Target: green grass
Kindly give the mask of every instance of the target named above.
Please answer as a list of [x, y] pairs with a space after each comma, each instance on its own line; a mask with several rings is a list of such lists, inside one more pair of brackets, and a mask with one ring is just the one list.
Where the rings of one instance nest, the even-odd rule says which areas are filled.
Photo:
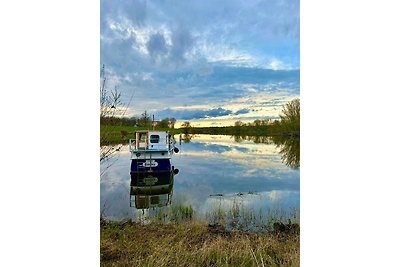
[[192, 134], [215, 134], [222, 135], [243, 136], [300, 136], [300, 132], [299, 129], [292, 129], [288, 128], [288, 129], [282, 127], [278, 127], [274, 125], [268, 126], [235, 126], [213, 127], [191, 127], [187, 129], [180, 128], [183, 133]]
[[205, 216], [198, 216], [191, 205], [179, 203], [164, 209], [159, 209], [144, 215], [135, 222], [131, 220], [118, 222], [100, 220], [101, 246], [101, 266], [108, 266], [299, 266], [300, 232], [298, 210], [292, 209], [289, 213], [278, 209], [270, 210], [265, 213], [257, 212], [238, 203], [234, 203], [231, 207], [222, 207], [218, 205], [211, 209]]
[[[155, 130], [169, 131], [172, 134], [177, 134], [181, 133], [185, 134], [214, 134], [238, 136], [260, 136], [258, 137], [267, 136], [300, 136], [299, 131], [285, 131], [282, 129], [278, 129], [274, 126], [243, 126], [239, 127], [229, 126], [224, 127], [192, 127], [188, 129], [180, 128], [170, 129], [172, 128], [155, 128]], [[101, 145], [105, 145], [121, 143], [127, 143], [129, 140], [134, 138], [134, 132], [138, 130], [148, 130], [152, 128], [150, 127], [119, 126], [100, 124], [100, 139]]]
[[[129, 139], [134, 139], [134, 132], [140, 130], [151, 130], [151, 127], [144, 127], [124, 126], [104, 125], [100, 124], [100, 145], [109, 145], [121, 143], [124, 144], [129, 142]], [[179, 132], [179, 129], [161, 128], [155, 128], [155, 130], [168, 131], [172, 134], [175, 134]]]
[[299, 228], [293, 231], [285, 231], [283, 227], [271, 232], [261, 233], [253, 233], [241, 231], [226, 231], [223, 227], [209, 225], [204, 222], [193, 220], [182, 223], [152, 223], [145, 225], [130, 221], [124, 222], [108, 222], [101, 219], [100, 226], [101, 243], [100, 252], [102, 266], [299, 266], [300, 243]]
[[193, 208], [191, 204], [174, 203], [170, 206], [156, 209], [150, 209], [144, 214], [141, 210], [137, 210], [136, 216], [133, 220], [137, 222], [148, 223], [184, 223], [190, 221], [204, 221], [208, 224], [221, 226], [228, 230], [239, 230], [257, 232], [261, 232], [272, 231], [276, 223], [293, 224], [300, 224], [300, 215], [298, 210], [292, 207], [290, 210], [278, 209], [256, 210], [234, 201], [233, 206], [226, 206], [216, 205], [209, 208], [209, 210], [204, 213], [199, 213]]

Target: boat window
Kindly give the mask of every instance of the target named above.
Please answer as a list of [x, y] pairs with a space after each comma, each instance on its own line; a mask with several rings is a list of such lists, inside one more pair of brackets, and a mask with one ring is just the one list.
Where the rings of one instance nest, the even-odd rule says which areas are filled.
[[160, 136], [158, 135], [150, 135], [150, 143], [159, 143]]
[[145, 141], [146, 139], [146, 137], [147, 133], [140, 133], [139, 138], [140, 141]]

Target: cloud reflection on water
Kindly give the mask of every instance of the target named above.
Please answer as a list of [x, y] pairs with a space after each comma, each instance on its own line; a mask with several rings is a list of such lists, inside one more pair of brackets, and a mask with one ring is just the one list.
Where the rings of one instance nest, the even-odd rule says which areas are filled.
[[[292, 208], [299, 210], [300, 194], [300, 174], [299, 169], [291, 168], [282, 162], [281, 148], [276, 146], [273, 142], [259, 143], [249, 140], [242, 140], [238, 143], [232, 136], [208, 135], [196, 135], [187, 143], [183, 142], [179, 147], [181, 152], [174, 155], [172, 161], [176, 168], [181, 170], [174, 180], [172, 204], [180, 204], [191, 205], [197, 214], [203, 215], [211, 208], [217, 204], [228, 208], [238, 201], [246, 207], [264, 211], [271, 208], [287, 209]], [[129, 149], [125, 145], [119, 156], [118, 162], [109, 168], [101, 178], [101, 206], [106, 202], [109, 207], [106, 215], [115, 219], [134, 218], [137, 213], [129, 204], [129, 185], [130, 179], [129, 170], [130, 162], [129, 155], [125, 152]], [[219, 194], [223, 197], [216, 198], [209, 195]]]

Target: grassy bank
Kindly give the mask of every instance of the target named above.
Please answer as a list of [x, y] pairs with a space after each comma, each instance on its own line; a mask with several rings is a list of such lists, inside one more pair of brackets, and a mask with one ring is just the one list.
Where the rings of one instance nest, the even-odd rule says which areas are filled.
[[[168, 128], [155, 128], [155, 130], [169, 131], [172, 134], [215, 134], [237, 136], [268, 136], [299, 137], [300, 135], [299, 131], [279, 131], [271, 127], [244, 126], [239, 127], [231, 126], [227, 126], [225, 127], [191, 127], [187, 129], [183, 128], [174, 129]], [[129, 140], [134, 138], [134, 132], [138, 130], [148, 130], [148, 127], [121, 126], [109, 125], [100, 125], [100, 139], [101, 145], [106, 145], [122, 143], [127, 143]]]
[[[100, 145], [108, 145], [122, 143], [128, 143], [130, 139], [134, 139], [134, 132], [140, 130], [148, 130], [152, 128], [146, 127], [125, 126], [109, 125], [104, 125], [100, 124]], [[155, 130], [164, 131], [168, 131], [172, 134], [180, 133], [180, 129], [162, 128], [155, 128]]]
[[300, 136], [300, 130], [289, 130], [281, 129], [275, 126], [226, 126], [224, 127], [200, 127], [180, 128], [184, 133], [193, 134], [218, 134], [222, 135], [243, 136]]
[[283, 266], [300, 266], [300, 238], [298, 225], [285, 225], [277, 223], [274, 227], [274, 231], [266, 233], [251, 233], [240, 231], [227, 231], [221, 226], [211, 226], [206, 223], [195, 221], [190, 221], [184, 224], [175, 223], [161, 224], [153, 223], [146, 225], [130, 222], [109, 222], [101, 220], [100, 226], [101, 240], [101, 266], [108, 266]]

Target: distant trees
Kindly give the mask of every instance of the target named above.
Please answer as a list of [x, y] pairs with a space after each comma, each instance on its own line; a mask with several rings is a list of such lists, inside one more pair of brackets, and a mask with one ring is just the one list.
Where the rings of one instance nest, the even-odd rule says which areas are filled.
[[258, 119], [256, 120], [250, 125], [248, 126], [254, 126], [258, 127], [261, 126], [265, 126], [269, 125], [270, 121], [269, 119], [264, 119], [262, 120]]
[[163, 119], [157, 123], [157, 127], [164, 128], [174, 128], [176, 121], [176, 119], [174, 118], [165, 118]]
[[146, 127], [150, 126], [151, 119], [146, 110], [141, 114], [141, 116], [138, 120], [138, 125], [141, 126]]
[[[132, 116], [134, 117], [125, 117], [105, 116], [101, 116], [100, 120], [100, 124], [102, 125], [115, 126], [132, 126], [147, 127], [151, 127], [152, 125], [152, 121], [151, 117], [148, 113], [147, 111], [144, 111], [139, 118]], [[160, 121], [158, 121], [155, 125], [156, 128], [172, 128], [172, 130], [175, 126], [176, 120], [175, 118], [165, 118]]]
[[176, 122], [176, 119], [174, 118], [170, 118], [169, 121], [169, 128], [175, 129], [174, 128]]
[[185, 121], [181, 126], [181, 128], [190, 128], [191, 126], [189, 121]]
[[235, 127], [240, 127], [246, 124], [241, 121], [236, 121], [234, 124]]
[[100, 124], [103, 125], [123, 126], [133, 126], [138, 125], [138, 118], [134, 117], [129, 117], [131, 118], [125, 117], [101, 117], [100, 120]]
[[157, 123], [157, 126], [161, 128], [168, 128], [169, 126], [169, 118], [165, 118], [163, 119]]
[[191, 127], [190, 123], [189, 121], [185, 121], [181, 126], [181, 129], [182, 127], [185, 134], [189, 133], [189, 131]]
[[270, 125], [271, 121], [270, 119], [258, 119], [251, 122], [246, 123], [241, 121], [236, 121], [234, 124], [235, 127], [243, 127], [247, 126], [250, 127], [254, 126], [258, 127], [262, 126], [266, 126]]
[[292, 133], [295, 132], [299, 134], [300, 132], [300, 99], [295, 99], [287, 103], [283, 108], [282, 113], [284, 114], [280, 115], [280, 119], [281, 117], [280, 123], [280, 127], [281, 127], [283, 131]]
[[184, 123], [181, 128], [183, 128], [185, 133], [187, 132], [201, 134], [227, 134], [243, 136], [249, 135], [258, 136], [273, 136], [271, 135], [298, 137], [300, 136], [300, 99], [294, 99], [283, 106], [283, 108], [279, 119], [274, 120], [268, 119], [259, 119], [249, 122], [236, 121], [233, 126], [217, 127], [191, 127], [189, 122]]

